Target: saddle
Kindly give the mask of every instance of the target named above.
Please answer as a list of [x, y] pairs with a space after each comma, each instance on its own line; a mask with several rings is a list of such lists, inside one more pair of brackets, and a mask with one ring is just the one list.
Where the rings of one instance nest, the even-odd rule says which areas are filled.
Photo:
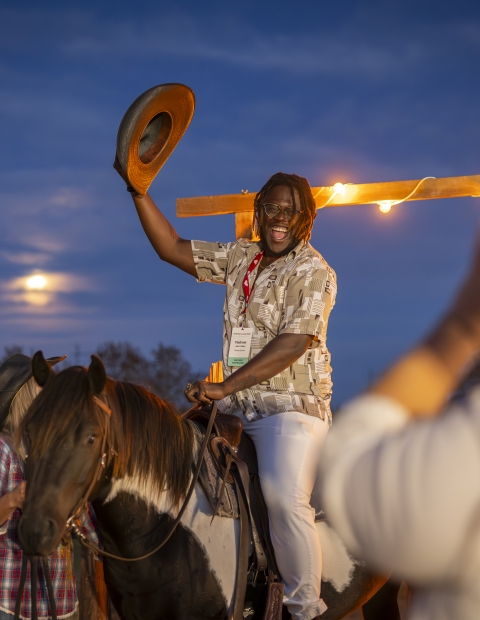
[[[260, 485], [256, 452], [252, 441], [243, 431], [243, 423], [239, 417], [217, 412], [209, 440], [207, 456], [203, 465], [204, 471], [199, 480], [214, 508], [214, 516], [240, 517], [240, 546], [238, 558], [236, 584], [233, 607], [227, 620], [241, 620], [252, 616], [262, 595], [264, 599], [263, 620], [281, 620], [283, 603], [283, 584], [280, 580], [270, 536], [268, 513]], [[183, 417], [194, 425], [194, 431], [204, 434], [211, 415], [210, 409], [194, 409], [185, 413]], [[220, 488], [215, 489], [215, 485], [208, 473], [209, 463], [215, 469]], [[253, 556], [249, 557], [250, 529], [252, 534]]]

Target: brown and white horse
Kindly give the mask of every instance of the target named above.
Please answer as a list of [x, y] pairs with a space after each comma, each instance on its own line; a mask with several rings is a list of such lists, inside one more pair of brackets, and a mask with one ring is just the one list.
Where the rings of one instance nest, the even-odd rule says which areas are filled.
[[[88, 490], [98, 519], [105, 551], [128, 558], [142, 556], [159, 544], [176, 516], [189, 484], [198, 449], [190, 423], [183, 420], [172, 406], [140, 387], [107, 378], [102, 362], [93, 355], [90, 368], [70, 367], [54, 376], [40, 352], [33, 358], [33, 373], [38, 383], [44, 388], [32, 405], [21, 427], [28, 437], [27, 494], [19, 529], [20, 541], [28, 554], [46, 556], [56, 548], [65, 532], [67, 521]], [[211, 523], [212, 508], [198, 484], [179, 525], [165, 546], [149, 558], [136, 562], [124, 562], [105, 557], [104, 568], [108, 592], [122, 620], [225, 620], [233, 599], [239, 532], [239, 521], [218, 517]], [[323, 552], [322, 596], [328, 605], [325, 620], [340, 619], [369, 599], [385, 580], [371, 575], [364, 566], [349, 555], [342, 542], [325, 521], [317, 526]], [[103, 452], [105, 468], [99, 468]]]

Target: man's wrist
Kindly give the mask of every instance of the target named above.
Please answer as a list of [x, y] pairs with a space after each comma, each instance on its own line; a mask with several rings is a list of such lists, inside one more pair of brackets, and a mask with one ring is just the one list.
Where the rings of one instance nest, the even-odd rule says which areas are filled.
[[135, 188], [131, 185], [127, 184], [126, 187], [127, 192], [128, 192], [131, 194], [132, 198], [139, 197], [140, 195]]
[[228, 378], [218, 384], [221, 390], [222, 394], [222, 398], [231, 395], [233, 392], [232, 385], [229, 381], [230, 378]]

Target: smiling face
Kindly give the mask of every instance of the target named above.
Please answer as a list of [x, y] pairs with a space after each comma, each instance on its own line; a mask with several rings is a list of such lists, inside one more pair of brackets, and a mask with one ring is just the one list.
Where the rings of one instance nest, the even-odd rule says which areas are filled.
[[287, 186], [279, 185], [271, 188], [265, 196], [262, 204], [275, 204], [283, 209], [273, 217], [267, 217], [263, 205], [262, 208], [260, 234], [264, 247], [267, 256], [280, 256], [286, 254], [298, 244], [298, 239], [295, 237], [296, 225], [298, 221], [299, 214], [295, 213], [293, 217], [289, 220], [284, 213], [284, 209], [295, 209], [300, 211], [300, 200], [297, 190], [292, 190]]

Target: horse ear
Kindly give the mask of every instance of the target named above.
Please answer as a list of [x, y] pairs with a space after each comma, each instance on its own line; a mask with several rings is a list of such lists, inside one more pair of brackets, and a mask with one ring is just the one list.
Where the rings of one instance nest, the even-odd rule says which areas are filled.
[[104, 365], [100, 358], [95, 355], [91, 355], [91, 363], [88, 370], [88, 375], [89, 381], [92, 391], [96, 394], [100, 394], [105, 387], [107, 377]]
[[40, 387], [44, 387], [48, 380], [55, 375], [55, 374], [45, 359], [42, 351], [37, 351], [34, 355], [32, 361], [32, 370], [33, 376], [35, 380]]

